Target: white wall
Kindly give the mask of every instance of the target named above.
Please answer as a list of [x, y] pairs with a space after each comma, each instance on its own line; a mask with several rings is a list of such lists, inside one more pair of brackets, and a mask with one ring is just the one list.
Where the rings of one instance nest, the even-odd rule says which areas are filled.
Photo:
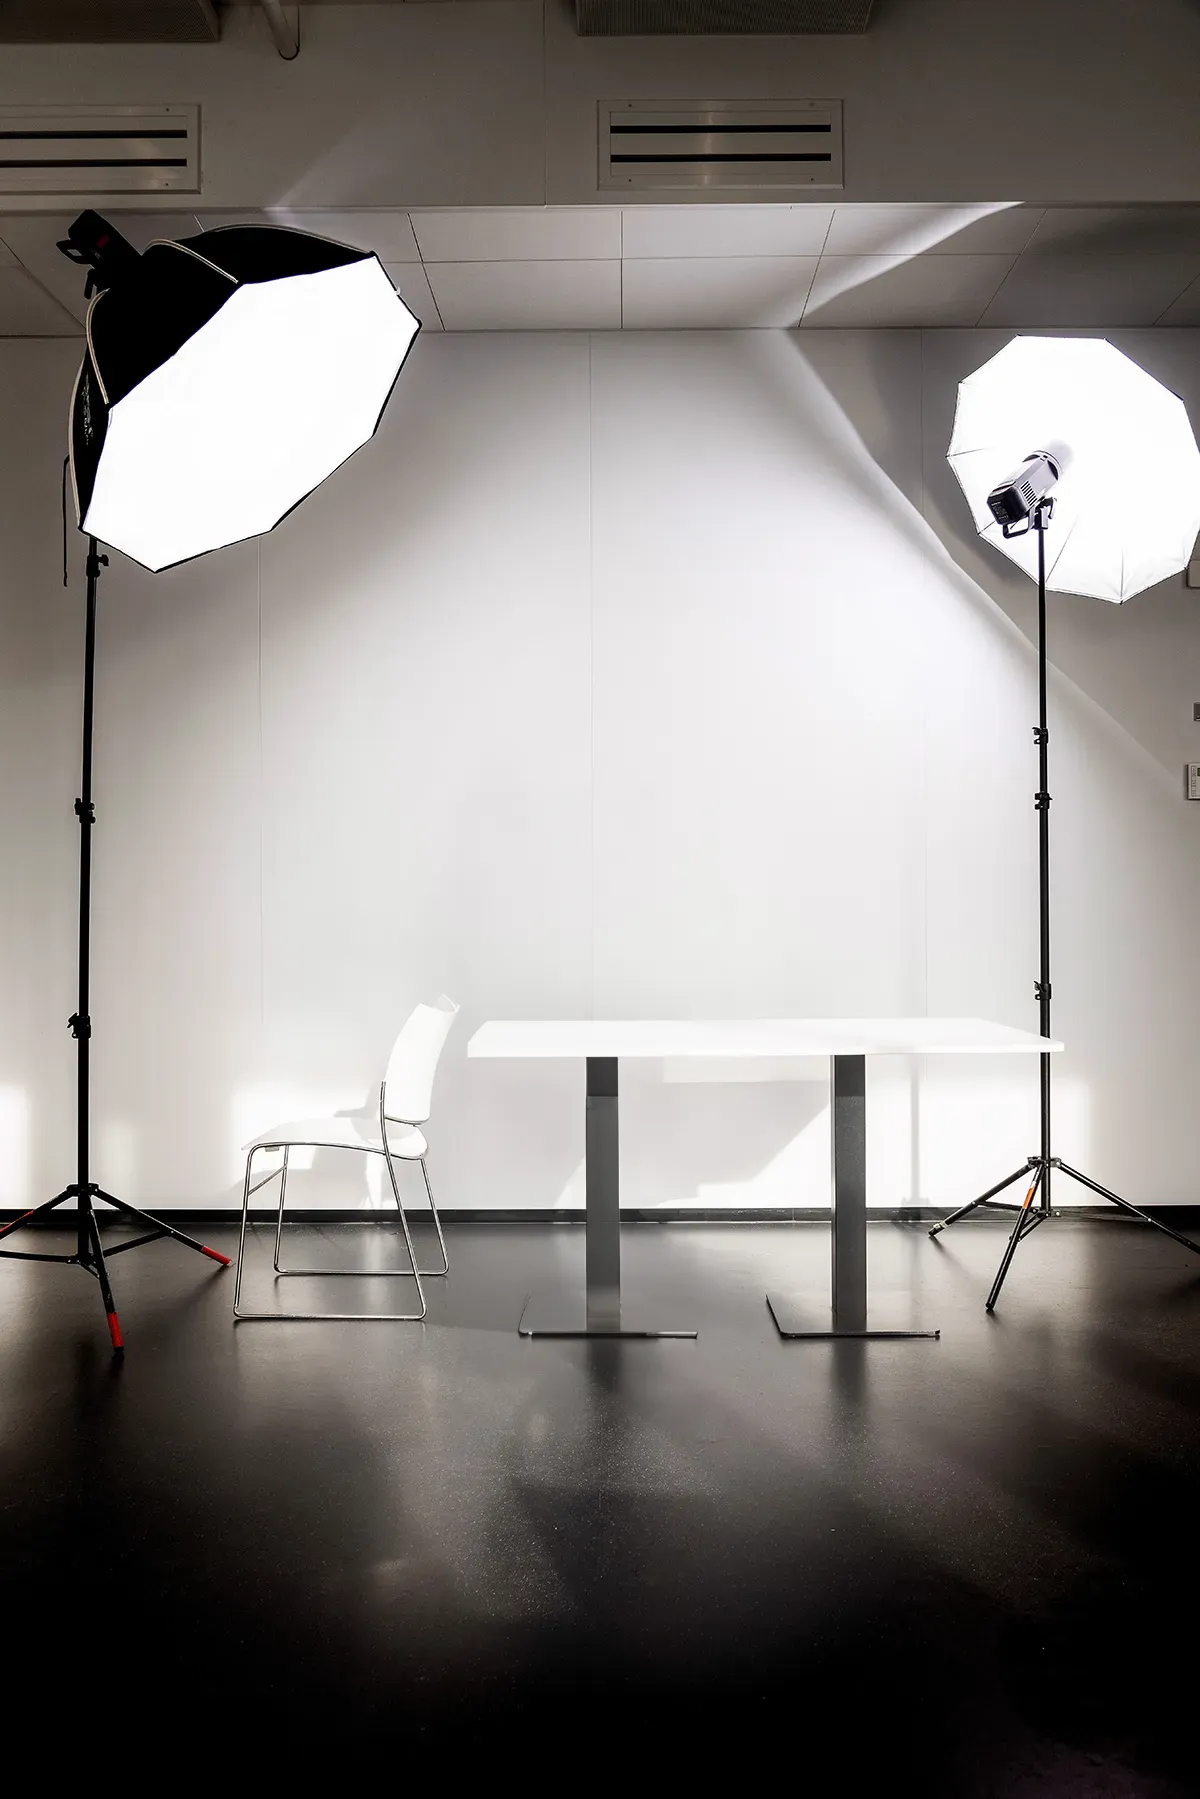
[[0, 101], [19, 104], [200, 101], [204, 124], [204, 206], [435, 206], [570, 203], [612, 199], [597, 192], [597, 106], [621, 99], [833, 97], [844, 100], [848, 201], [1095, 202], [1194, 200], [1200, 178], [1200, 137], [1195, 128], [1195, 71], [1200, 60], [1200, 11], [1191, 0], [1058, 0], [1014, 27], [982, 0], [881, 0], [866, 36], [578, 39], [566, 0], [454, 0], [454, 4], [304, 6], [301, 54], [290, 64], [277, 58], [256, 8], [225, 7], [222, 43], [196, 46], [2, 46]]
[[[240, 1139], [281, 1116], [362, 1101], [409, 1006], [445, 988], [464, 1005], [438, 1087], [434, 1166], [448, 1207], [541, 1207], [581, 1200], [581, 1069], [465, 1062], [465, 1039], [486, 1016], [942, 1011], [1035, 1023], [1034, 685], [1024, 588], [967, 539], [940, 461], [955, 382], [993, 347], [982, 333], [752, 333], [424, 337], [375, 441], [268, 538], [152, 579], [115, 556], [101, 593], [95, 1029], [99, 1179], [142, 1204], [231, 1203]], [[1193, 924], [1200, 814], [1180, 796], [1196, 660], [1191, 598], [1174, 582], [1122, 609], [1054, 600], [1055, 1023], [1069, 1044], [1059, 1077], [1062, 1155], [1150, 1204], [1194, 1200], [1197, 977]], [[44, 1197], [70, 1177], [75, 823], [81, 569], [62, 593], [57, 512], [62, 415], [77, 351], [72, 343], [0, 343], [0, 756], [0, 1204]], [[818, 1205], [828, 1198], [828, 1130], [822, 1069], [768, 1070], [771, 1080], [696, 1082], [693, 1069], [628, 1069], [622, 1140], [629, 1205]], [[1035, 1146], [1035, 1069], [1002, 1062], [873, 1068], [872, 1201], [950, 1202], [1018, 1164]], [[1178, 332], [1139, 335], [1135, 353], [1173, 368], [1200, 416], [1200, 341]], [[363, 1201], [362, 1178], [322, 1162], [311, 1173], [308, 1202]]]

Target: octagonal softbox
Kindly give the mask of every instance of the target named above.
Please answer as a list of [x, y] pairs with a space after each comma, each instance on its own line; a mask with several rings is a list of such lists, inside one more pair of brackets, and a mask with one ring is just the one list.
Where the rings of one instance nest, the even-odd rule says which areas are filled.
[[81, 529], [155, 571], [269, 530], [372, 436], [419, 327], [375, 255], [297, 230], [251, 225], [218, 228], [179, 242], [157, 241], [122, 267], [121, 278], [95, 295], [87, 319], [87, 347], [72, 398], [70, 456], [77, 515]]

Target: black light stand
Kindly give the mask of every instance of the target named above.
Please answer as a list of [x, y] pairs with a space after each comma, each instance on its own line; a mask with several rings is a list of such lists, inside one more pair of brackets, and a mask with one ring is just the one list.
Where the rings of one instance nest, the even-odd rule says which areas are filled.
[[51, 1254], [0, 1249], [1, 1258], [74, 1264], [94, 1275], [99, 1284], [114, 1353], [124, 1353], [94, 1202], [98, 1200], [149, 1229], [143, 1234], [109, 1247], [109, 1258], [167, 1236], [226, 1266], [231, 1259], [107, 1192], [89, 1178], [89, 1089], [91, 1022], [89, 1011], [91, 895], [91, 833], [96, 819], [92, 797], [92, 763], [97, 589], [100, 571], [109, 559], [99, 553], [96, 540], [90, 537], [86, 565], [87, 587], [84, 666], [81, 794], [73, 808], [81, 826], [79, 900], [78, 1010], [67, 1022], [77, 1045], [77, 1179], [53, 1198], [0, 1228], [0, 1239], [46, 1215], [70, 1199], [77, 1202], [77, 1234], [74, 1254]]
[[[1015, 1221], [985, 1306], [990, 1314], [994, 1309], [1017, 1247], [1037, 1226], [1054, 1217], [1068, 1215], [1054, 1209], [1051, 1202], [1051, 1174], [1055, 1169], [1115, 1206], [1199, 1255], [1200, 1246], [1051, 1154], [1051, 1053], [1040, 1056], [1040, 1148], [1024, 1165], [978, 1197], [950, 1214], [930, 1231], [931, 1238], [983, 1205], [1016, 1213]], [[1039, 752], [1039, 786], [1034, 798], [1039, 824], [1040, 977], [1035, 983], [1041, 1037], [1050, 1037], [1051, 1017], [1049, 865], [1049, 826], [1047, 686], [1045, 534], [1054, 507], [1052, 496], [1039, 499], [1024, 524], [1003, 526], [1006, 538], [1036, 530], [1038, 547], [1039, 723], [1033, 733]], [[996, 1197], [1028, 1174], [1033, 1177], [1021, 1205], [998, 1201]]]

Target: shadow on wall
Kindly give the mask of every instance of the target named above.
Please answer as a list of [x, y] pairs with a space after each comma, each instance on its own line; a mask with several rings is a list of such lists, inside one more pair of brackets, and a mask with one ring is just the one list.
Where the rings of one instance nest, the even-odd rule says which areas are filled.
[[625, 1205], [650, 1208], [709, 1204], [715, 1207], [809, 1207], [829, 1204], [830, 1154], [827, 1081], [751, 1082], [664, 1084], [658, 1069], [633, 1067], [623, 1085], [621, 1108], [622, 1153], [630, 1168], [621, 1193]]

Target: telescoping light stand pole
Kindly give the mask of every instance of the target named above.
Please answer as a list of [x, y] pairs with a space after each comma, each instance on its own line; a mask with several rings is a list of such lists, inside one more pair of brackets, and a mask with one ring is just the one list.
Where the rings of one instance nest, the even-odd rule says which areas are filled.
[[114, 1353], [123, 1353], [123, 1343], [94, 1204], [97, 1199], [146, 1228], [144, 1233], [109, 1247], [108, 1258], [163, 1238], [171, 1238], [225, 1266], [229, 1258], [100, 1188], [90, 1177], [90, 1012], [91, 848], [95, 814], [92, 792], [93, 726], [97, 593], [100, 571], [108, 559], [99, 552], [96, 538], [88, 539], [84, 671], [81, 792], [73, 807], [80, 826], [78, 969], [78, 1009], [67, 1022], [77, 1045], [76, 1144], [76, 1180], [47, 1202], [0, 1228], [0, 1240], [44, 1217], [71, 1199], [77, 1203], [76, 1247], [74, 1254], [0, 1250], [0, 1258], [78, 1265], [97, 1278]]
[[[1051, 1175], [1055, 1169], [1120, 1209], [1200, 1255], [1200, 1246], [1053, 1155], [1051, 1119], [1052, 1086], [1050, 1052], [1040, 1056], [1040, 1151], [990, 1190], [953, 1212], [929, 1231], [935, 1239], [943, 1230], [983, 1206], [1017, 1213], [986, 1303], [986, 1311], [993, 1312], [1018, 1246], [1037, 1226], [1062, 1213], [1052, 1208]], [[1004, 536], [1021, 535], [1025, 529], [1037, 532], [1038, 596], [1039, 722], [1033, 731], [1039, 757], [1039, 786], [1033, 799], [1039, 822], [1039, 979], [1035, 982], [1040, 1034], [1049, 1039], [1051, 1032], [1049, 849], [1049, 821], [1051, 798], [1048, 788], [1048, 740], [1045, 534], [1054, 509], [1054, 498], [1047, 496], [1038, 501], [1025, 526], [1004, 527]], [[1018, 1205], [998, 1200], [997, 1196], [1028, 1175], [1032, 1177], [1023, 1201]]]

